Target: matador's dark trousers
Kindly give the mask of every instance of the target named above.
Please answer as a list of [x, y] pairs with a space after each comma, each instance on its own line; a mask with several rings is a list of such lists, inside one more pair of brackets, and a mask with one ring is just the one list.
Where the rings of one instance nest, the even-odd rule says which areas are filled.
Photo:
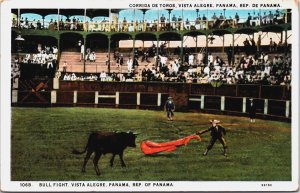
[[217, 139], [218, 140], [220, 140], [218, 141], [222, 144], [224, 151], [225, 152], [226, 152], [227, 146], [225, 139], [222, 137], [212, 137], [210, 141], [208, 146], [207, 147], [208, 150], [212, 149], [213, 146]]

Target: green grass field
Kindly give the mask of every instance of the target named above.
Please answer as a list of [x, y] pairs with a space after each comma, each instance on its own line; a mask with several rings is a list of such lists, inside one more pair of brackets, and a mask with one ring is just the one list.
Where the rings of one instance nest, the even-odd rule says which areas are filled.
[[[250, 124], [249, 118], [193, 113], [175, 113], [175, 121], [171, 122], [166, 120], [165, 112], [160, 111], [88, 108], [12, 108], [12, 141], [11, 158], [12, 180], [28, 180], [32, 181], [39, 180], [59, 181], [66, 180], [127, 180], [157, 180], [204, 181], [291, 181], [291, 124], [272, 121], [259, 120], [254, 124]], [[84, 155], [76, 155], [70, 154], [73, 148], [81, 150], [85, 147], [89, 133], [93, 131], [130, 131], [140, 132], [137, 141], [137, 148], [126, 148], [124, 157], [127, 167], [121, 168], [118, 156], [112, 169], [109, 165], [111, 154], [102, 155], [99, 165], [102, 176], [96, 176], [91, 159], [88, 163], [86, 173], [81, 173], [81, 168], [83, 161]], [[228, 157], [221, 156], [222, 148], [220, 142], [216, 144], [206, 157], [202, 155], [210, 138], [209, 133], [203, 134], [201, 142], [193, 140], [186, 146], [180, 147], [172, 153], [146, 156], [140, 151], [140, 143], [145, 140], [150, 140], [156, 142], [170, 141], [190, 135], [199, 130], [209, 128], [209, 119], [219, 119], [227, 130], [226, 138], [228, 145]]]

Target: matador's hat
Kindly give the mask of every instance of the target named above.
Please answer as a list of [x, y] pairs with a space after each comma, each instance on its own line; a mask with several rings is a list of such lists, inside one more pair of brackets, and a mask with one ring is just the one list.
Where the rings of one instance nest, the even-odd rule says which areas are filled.
[[213, 123], [217, 124], [221, 122], [218, 120], [210, 120], [210, 123], [215, 124]]

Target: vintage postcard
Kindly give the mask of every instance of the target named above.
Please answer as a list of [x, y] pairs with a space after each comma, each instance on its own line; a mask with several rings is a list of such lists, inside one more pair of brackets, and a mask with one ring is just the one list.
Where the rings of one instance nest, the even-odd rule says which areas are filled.
[[299, 2], [295, 0], [215, 0], [145, 0], [131, 1], [127, 0], [73, 1], [3, 0], [1, 4], [1, 91], [1, 191], [42, 192], [55, 191], [66, 192], [171, 191], [297, 191], [299, 186]]

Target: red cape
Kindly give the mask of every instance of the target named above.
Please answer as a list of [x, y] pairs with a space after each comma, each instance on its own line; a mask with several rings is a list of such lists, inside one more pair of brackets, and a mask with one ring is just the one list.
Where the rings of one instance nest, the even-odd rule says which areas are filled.
[[170, 152], [176, 150], [177, 145], [178, 146], [187, 145], [187, 144], [191, 139], [195, 139], [199, 141], [201, 141], [201, 140], [200, 136], [196, 135], [192, 135], [184, 138], [183, 138], [173, 141], [161, 143], [155, 143], [150, 141], [146, 141], [141, 143], [141, 149], [144, 154], [153, 154], [163, 152]]

